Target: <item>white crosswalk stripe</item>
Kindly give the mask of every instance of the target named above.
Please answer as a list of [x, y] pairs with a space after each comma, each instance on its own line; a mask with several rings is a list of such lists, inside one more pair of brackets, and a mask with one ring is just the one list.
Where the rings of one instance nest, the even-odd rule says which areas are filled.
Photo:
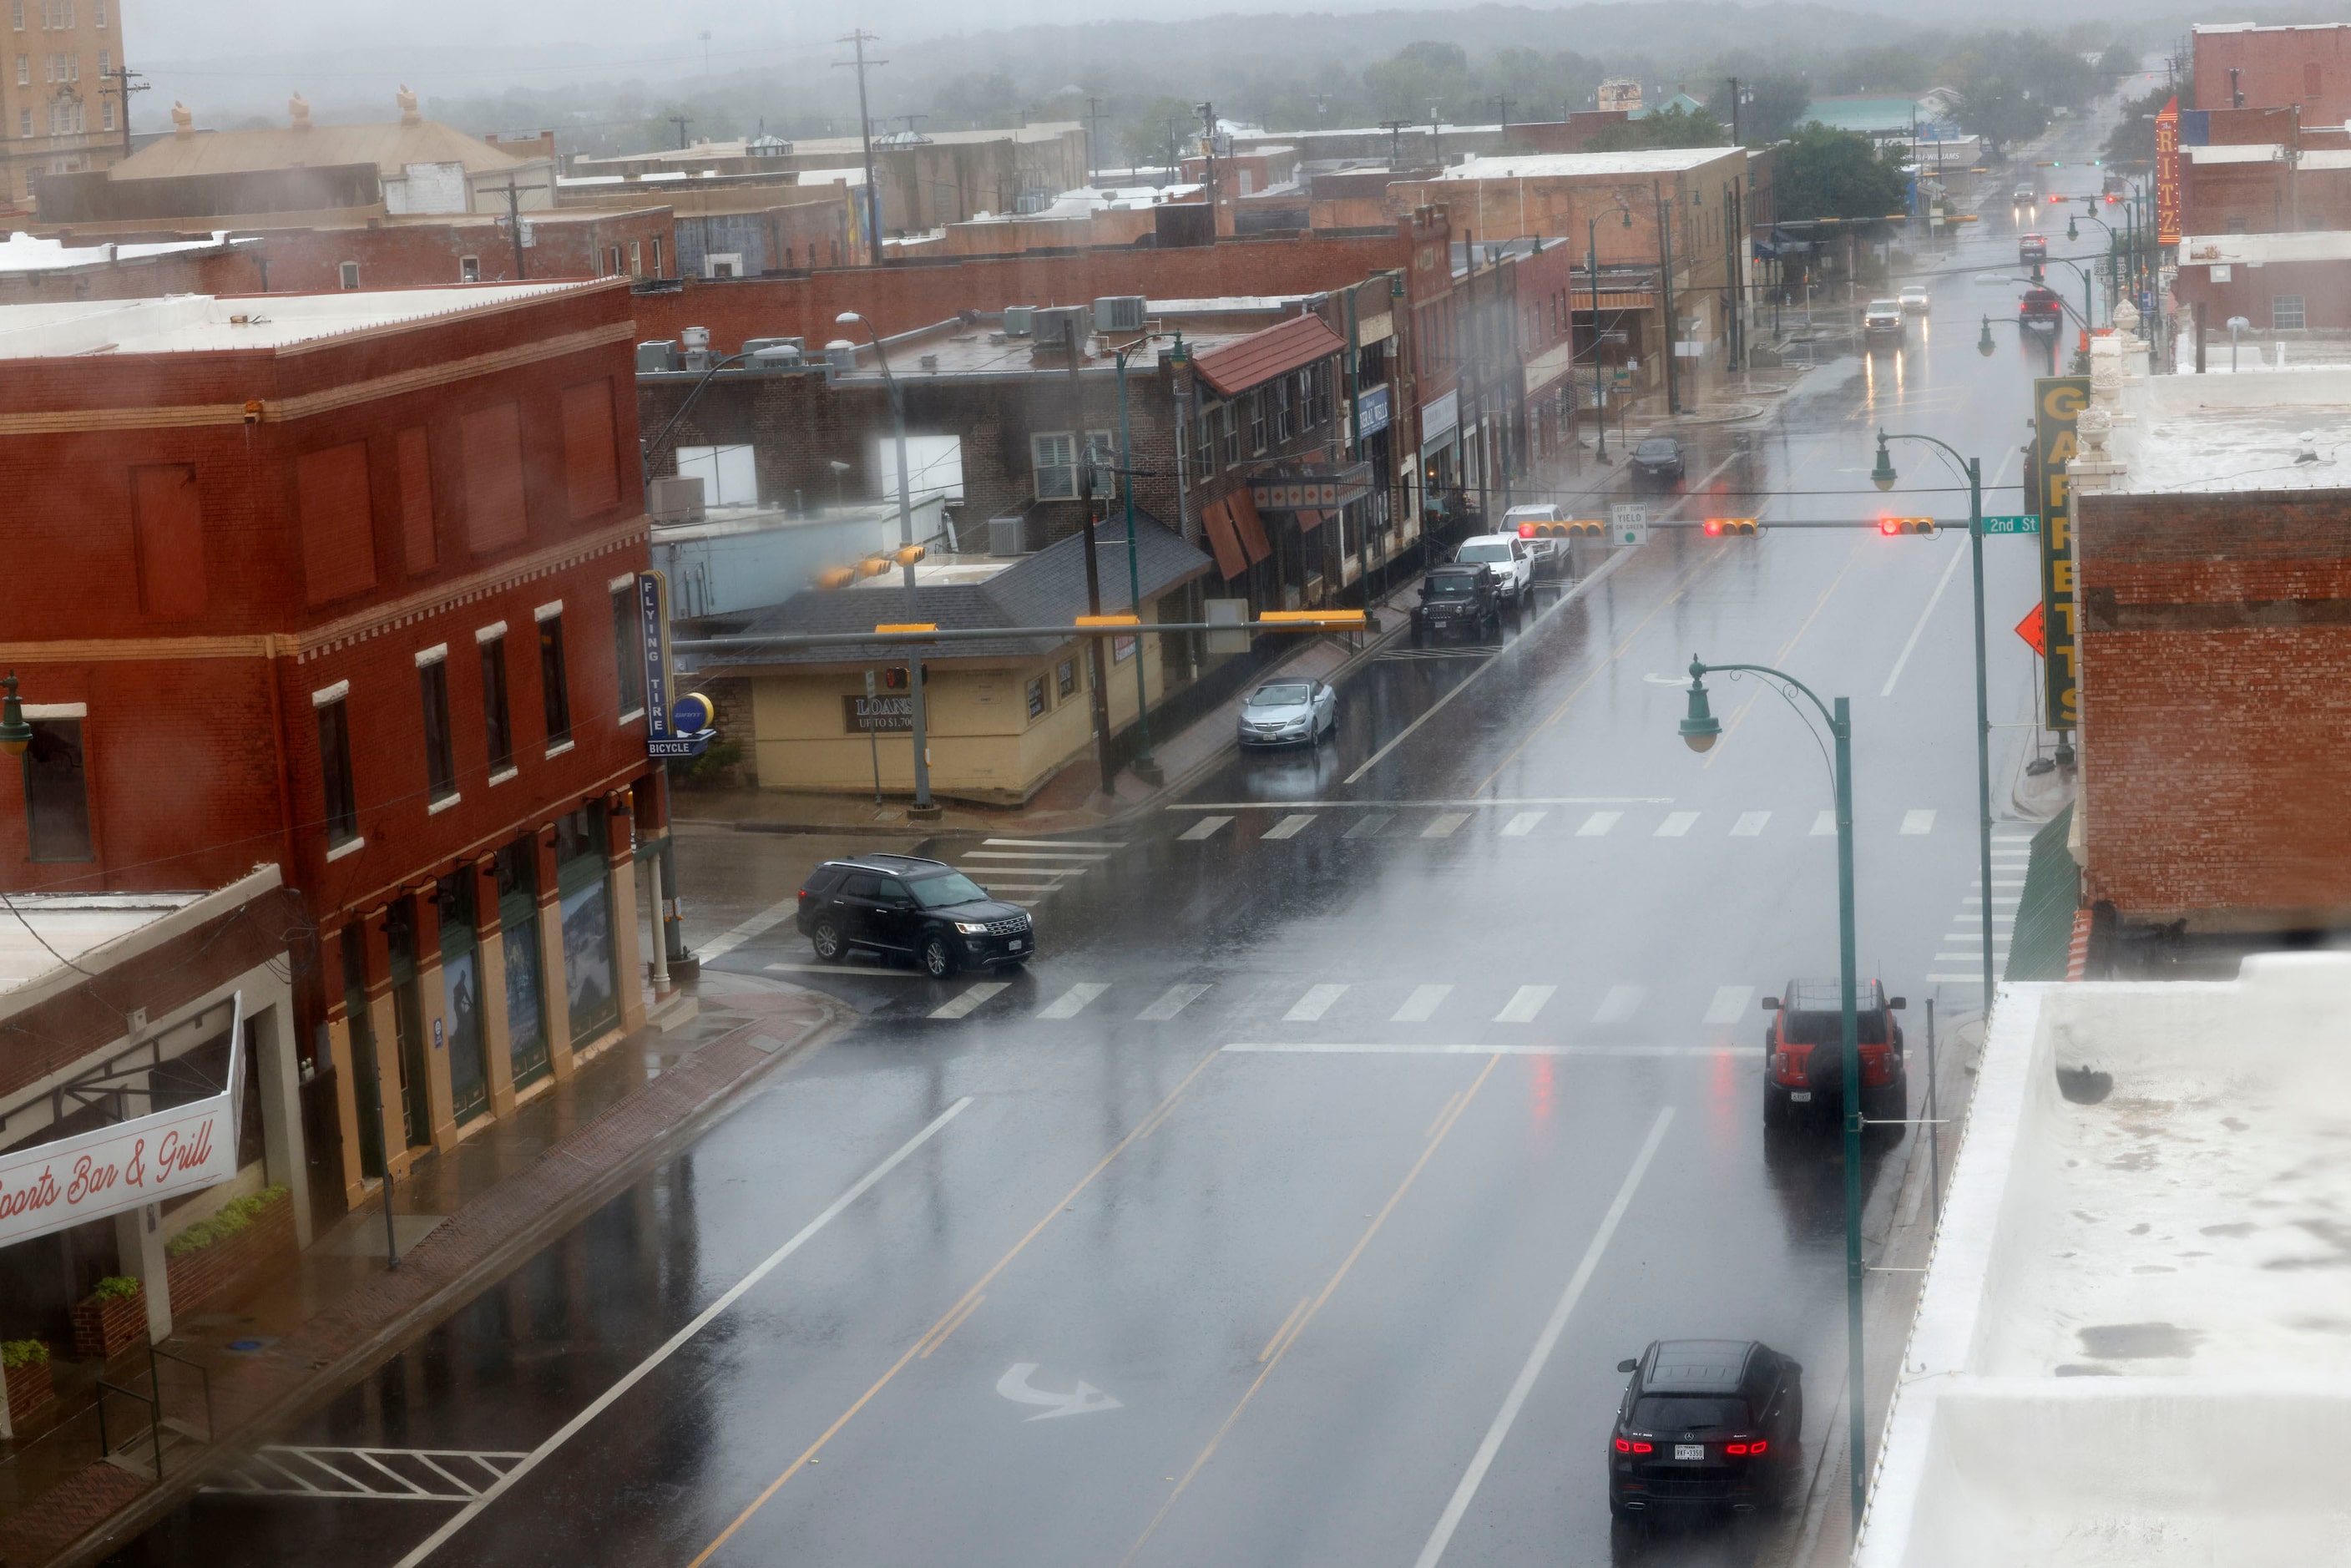
[[1615, 985], [1609, 989], [1593, 1014], [1593, 1022], [1599, 1024], [1620, 1023], [1630, 1019], [1638, 1009], [1646, 994], [1646, 988], [1630, 985]]
[[1234, 819], [1229, 816], [1207, 816], [1177, 836], [1179, 841], [1197, 841], [1207, 840], [1232, 822]]
[[1686, 837], [1701, 814], [1695, 811], [1676, 811], [1668, 814], [1655, 831], [1655, 837]]
[[1138, 1021], [1170, 1021], [1211, 988], [1207, 984], [1189, 983], [1172, 986], [1149, 1006], [1137, 1015]]
[[1080, 862], [1100, 862], [1113, 858], [1106, 852], [1081, 851], [1035, 850], [1015, 851], [981, 849], [962, 852], [961, 859], [965, 861], [1006, 862], [1022, 862], [1041, 866]]
[[1719, 986], [1703, 1019], [1708, 1024], [1723, 1024], [1738, 1022], [1746, 1015], [1755, 990], [1750, 986]]
[[1553, 985], [1524, 985], [1518, 988], [1512, 998], [1496, 1016], [1493, 1021], [1499, 1023], [1515, 1022], [1531, 1022], [1558, 988]]
[[1808, 836], [1834, 836], [1837, 831], [1834, 812], [1829, 809], [1819, 811]]
[[1109, 989], [1108, 984], [1089, 982], [1072, 985], [1061, 996], [1038, 1012], [1037, 1017], [1043, 1019], [1063, 1019], [1074, 1018], [1092, 1002]]
[[1900, 831], [1903, 836], [1924, 836], [1931, 833], [1937, 812], [1931, 809], [1914, 809], [1906, 811], [1901, 823]]
[[1520, 837], [1530, 835], [1536, 826], [1549, 814], [1544, 810], [1517, 812], [1501, 830], [1500, 836]]
[[931, 1012], [929, 1016], [935, 1019], [956, 1019], [964, 1018], [987, 1001], [1008, 988], [1008, 982], [984, 982], [972, 985]]
[[1578, 829], [1575, 836], [1589, 837], [1604, 836], [1623, 818], [1624, 812], [1610, 810], [1597, 810], [1593, 812]]
[[984, 844], [989, 846], [1025, 847], [1041, 850], [1081, 850], [1114, 851], [1125, 847], [1123, 842], [1113, 841], [1043, 839], [988, 838], [982, 841]]
[[1430, 839], [1449, 837], [1469, 820], [1470, 814], [1467, 812], [1447, 812], [1440, 815], [1429, 822], [1422, 831], [1420, 838]]
[[1364, 815], [1342, 836], [1347, 839], [1365, 839], [1374, 837], [1395, 818], [1392, 813], [1373, 812]]
[[1416, 987], [1392, 1016], [1392, 1022], [1422, 1022], [1430, 1019], [1454, 987], [1444, 984], [1424, 984]]
[[1286, 840], [1294, 836], [1317, 820], [1317, 813], [1301, 813], [1287, 816], [1265, 832], [1263, 837], [1268, 840]]
[[1313, 1021], [1321, 1019], [1328, 1010], [1350, 988], [1346, 983], [1313, 985], [1284, 1015], [1284, 1022]]
[[1748, 811], [1740, 814], [1730, 831], [1730, 836], [1746, 837], [1760, 837], [1771, 814], [1768, 811]]

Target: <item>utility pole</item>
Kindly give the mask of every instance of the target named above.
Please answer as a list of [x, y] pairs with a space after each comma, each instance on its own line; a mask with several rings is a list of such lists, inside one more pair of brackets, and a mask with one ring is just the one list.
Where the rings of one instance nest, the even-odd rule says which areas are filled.
[[668, 122], [676, 127], [678, 138], [678, 148], [683, 151], [688, 147], [687, 128], [694, 122], [690, 118], [680, 114], [674, 114], [666, 117]]
[[1505, 95], [1497, 94], [1492, 100], [1498, 106], [1501, 136], [1503, 142], [1507, 144], [1510, 130], [1509, 112], [1512, 100]]
[[866, 58], [862, 46], [867, 42], [877, 42], [879, 37], [860, 28], [834, 41], [852, 43], [856, 53], [853, 61], [833, 63], [837, 66], [853, 66], [857, 73], [863, 175], [866, 201], [866, 223], [869, 266], [879, 266], [882, 260], [882, 194], [875, 181], [866, 77], [869, 67], [887, 64], [886, 60]]
[[516, 279], [520, 280], [527, 277], [523, 247], [522, 222], [519, 216], [519, 193], [511, 174], [503, 191], [508, 209], [507, 219]]
[[1087, 99], [1089, 139], [1088, 143], [1088, 172], [1090, 184], [1097, 182], [1101, 162], [1098, 151], [1099, 142], [1100, 100], [1098, 96], [1089, 95]]
[[[1084, 557], [1089, 616], [1102, 614], [1100, 570], [1096, 550], [1092, 452], [1087, 432], [1087, 412], [1079, 366], [1084, 356], [1084, 338], [1073, 337], [1069, 345], [1069, 373], [1073, 403], [1073, 444], [1084, 540]], [[1108, 695], [1108, 664], [1103, 639], [1096, 634], [1088, 638], [1092, 718], [1095, 730], [1101, 789], [1106, 796], [1115, 789]], [[1135, 657], [1142, 657], [1139, 636]]]
[[1740, 82], [1738, 77], [1732, 76], [1728, 78], [1730, 90], [1730, 129], [1733, 146], [1742, 145], [1740, 131]]
[[1669, 414], [1679, 415], [1677, 356], [1676, 352], [1677, 329], [1672, 294], [1670, 230], [1673, 211], [1653, 180], [1652, 186], [1659, 229], [1660, 282]]
[[1401, 168], [1401, 131], [1408, 126], [1410, 122], [1399, 120], [1391, 120], [1380, 122], [1381, 128], [1386, 130], [1391, 137], [1391, 153], [1390, 167], [1393, 172]]
[[1441, 170], [1443, 166], [1441, 149], [1439, 120], [1439, 100], [1431, 100], [1432, 162]]
[[1208, 208], [1211, 226], [1210, 240], [1213, 245], [1217, 233], [1217, 201], [1215, 169], [1217, 120], [1212, 101], [1205, 101], [1196, 106], [1196, 110], [1201, 117], [1204, 130], [1202, 145], [1203, 158], [1203, 186]]
[[126, 62], [119, 70], [108, 74], [107, 78], [117, 85], [100, 89], [120, 96], [122, 101], [122, 154], [126, 160], [131, 153], [131, 95], [149, 89], [142, 74], [129, 68]]
[[1171, 185], [1180, 183], [1181, 166], [1179, 128], [1188, 122], [1170, 117], [1163, 121], [1163, 128], [1165, 133], [1167, 158], [1167, 183]]

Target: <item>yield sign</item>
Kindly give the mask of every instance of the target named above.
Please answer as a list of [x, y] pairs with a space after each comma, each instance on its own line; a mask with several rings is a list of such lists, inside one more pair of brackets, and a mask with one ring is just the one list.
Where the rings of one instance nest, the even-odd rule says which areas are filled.
[[2043, 606], [2037, 602], [2013, 630], [2039, 656], [2046, 657], [2043, 611]]

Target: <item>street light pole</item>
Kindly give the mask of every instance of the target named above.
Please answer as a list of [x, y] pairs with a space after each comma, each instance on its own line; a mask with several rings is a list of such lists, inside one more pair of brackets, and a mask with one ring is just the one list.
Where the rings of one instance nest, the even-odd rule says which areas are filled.
[[[1120, 419], [1121, 486], [1123, 496], [1131, 606], [1139, 622], [1142, 617], [1135, 505], [1133, 491], [1133, 463], [1126, 377], [1128, 357], [1135, 344], [1115, 350]], [[1145, 662], [1138, 634], [1135, 650], [1137, 700], [1137, 750], [1129, 766], [1140, 781], [1155, 787], [1165, 778], [1155, 761], [1148, 726]]]
[[[857, 312], [841, 312], [836, 319], [836, 325], [863, 325], [888, 388], [893, 423], [905, 611], [909, 622], [920, 621], [912, 519], [906, 437], [902, 390], [888, 362], [885, 350], [872, 322]], [[919, 647], [908, 652], [914, 800], [909, 811], [910, 818], [929, 819], [939, 815], [931, 794], [927, 753], [923, 660]]]
[[1702, 677], [1715, 672], [1751, 672], [1782, 683], [1809, 699], [1829, 723], [1833, 737], [1838, 868], [1843, 1147], [1845, 1218], [1851, 1510], [1851, 1528], [1857, 1540], [1867, 1494], [1866, 1435], [1865, 1421], [1861, 1163], [1861, 1071], [1857, 1035], [1857, 976], [1849, 699], [1836, 697], [1833, 708], [1800, 681], [1771, 666], [1752, 664], [1706, 664], [1694, 657], [1688, 668], [1691, 679], [1687, 714], [1678, 731], [1693, 751], [1708, 752], [1721, 734], [1720, 722], [1711, 715]]

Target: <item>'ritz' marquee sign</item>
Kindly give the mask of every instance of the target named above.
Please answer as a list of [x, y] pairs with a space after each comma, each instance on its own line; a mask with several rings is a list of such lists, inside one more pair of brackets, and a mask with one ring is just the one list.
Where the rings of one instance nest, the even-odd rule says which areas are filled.
[[638, 572], [636, 581], [644, 665], [644, 688], [648, 757], [654, 758], [701, 757], [715, 737], [715, 706], [705, 695], [691, 693], [673, 698], [665, 575], [656, 570]]

